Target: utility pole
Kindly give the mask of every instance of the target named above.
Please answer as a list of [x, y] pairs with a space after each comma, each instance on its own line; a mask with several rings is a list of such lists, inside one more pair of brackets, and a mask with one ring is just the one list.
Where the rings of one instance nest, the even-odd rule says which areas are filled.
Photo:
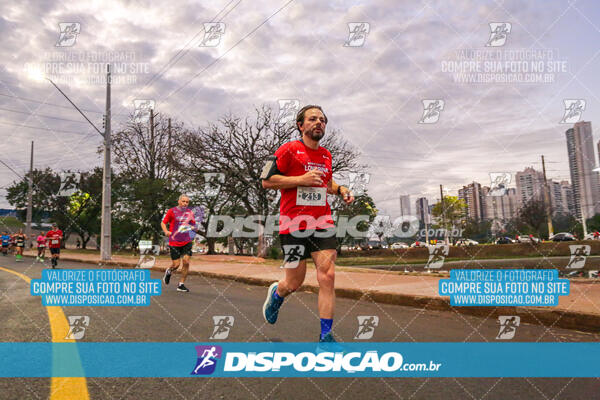
[[587, 229], [586, 218], [584, 208], [582, 203], [580, 206], [580, 208], [582, 219], [583, 236], [582, 240], [588, 234]]
[[548, 228], [548, 234], [550, 238], [554, 234], [553, 230], [552, 217], [552, 213], [550, 195], [550, 191], [547, 180], [546, 173], [544, 155], [541, 155], [544, 181], [544, 197], [546, 205], [547, 220]]
[[28, 202], [26, 214], [26, 234], [27, 238], [26, 247], [27, 249], [31, 248], [32, 238], [31, 226], [32, 220], [32, 202], [33, 180], [33, 159], [34, 147], [34, 143], [32, 140], [31, 144], [30, 165], [28, 184]]
[[107, 64], [107, 80], [106, 103], [106, 110], [104, 132], [100, 131], [91, 121], [59, 87], [51, 80], [47, 79], [69, 102], [86, 120], [104, 139], [104, 160], [103, 179], [102, 202], [101, 233], [101, 260], [105, 261], [111, 259], [111, 157], [110, 153], [111, 143], [111, 118], [110, 85], [111, 81], [110, 64]]
[[168, 118], [168, 157], [170, 162], [171, 160], [171, 153], [172, 147], [171, 138], [172, 133], [171, 118]]
[[111, 244], [112, 240], [111, 233], [111, 148], [111, 79], [110, 64], [107, 64], [107, 77], [106, 100], [104, 139], [104, 156], [103, 179], [102, 202], [101, 227], [101, 260], [106, 261], [111, 259]]
[[447, 242], [447, 229], [445, 223], [445, 206], [444, 202], [443, 189], [442, 184], [440, 184], [440, 195], [442, 210], [442, 225], [444, 228], [444, 240], [446, 244]]
[[155, 167], [156, 169], [155, 160], [155, 142], [154, 127], [155, 129], [154, 122], [154, 110], [150, 108], [150, 115], [149, 119], [150, 125], [150, 155], [149, 160], [150, 158], [150, 175], [153, 180], [155, 177]]

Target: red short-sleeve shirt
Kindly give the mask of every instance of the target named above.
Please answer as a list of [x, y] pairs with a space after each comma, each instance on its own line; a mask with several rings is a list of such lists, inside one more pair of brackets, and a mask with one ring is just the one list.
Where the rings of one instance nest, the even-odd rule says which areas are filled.
[[277, 168], [284, 176], [300, 176], [313, 169], [317, 169], [324, 172], [323, 182], [319, 189], [298, 187], [287, 189], [281, 189], [280, 216], [280, 233], [284, 234], [303, 229], [324, 229], [334, 227], [331, 215], [331, 208], [327, 201], [327, 186], [332, 177], [332, 160], [331, 153], [322, 146], [315, 150], [308, 147], [301, 141], [297, 140], [282, 145], [275, 153], [277, 160]]

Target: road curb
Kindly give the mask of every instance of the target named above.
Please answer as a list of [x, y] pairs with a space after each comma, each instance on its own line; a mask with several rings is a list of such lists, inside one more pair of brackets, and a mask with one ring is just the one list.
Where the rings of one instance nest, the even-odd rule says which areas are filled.
[[[557, 309], [548, 309], [541, 307], [495, 307], [493, 311], [489, 310], [493, 307], [455, 307], [451, 306], [448, 298], [391, 293], [374, 290], [364, 291], [358, 289], [338, 288], [336, 292], [336, 296], [350, 299], [371, 301], [379, 303], [413, 307], [428, 310], [447, 311], [487, 318], [496, 318], [502, 315], [519, 315], [522, 323], [528, 323], [550, 327], [557, 327], [581, 331], [594, 332], [600, 331], [600, 315]], [[239, 276], [230, 274], [190, 270], [189, 274], [224, 280], [231, 280], [242, 283], [267, 287], [274, 281], [262, 278]], [[97, 263], [100, 265], [117, 266], [131, 268], [137, 267], [135, 263], [109, 261]], [[304, 284], [299, 290], [303, 290], [318, 293], [319, 289], [317, 285]], [[89, 263], [90, 261], [68, 257], [60, 257], [64, 260]], [[154, 267], [150, 269], [159, 272], [165, 271], [167, 267]]]

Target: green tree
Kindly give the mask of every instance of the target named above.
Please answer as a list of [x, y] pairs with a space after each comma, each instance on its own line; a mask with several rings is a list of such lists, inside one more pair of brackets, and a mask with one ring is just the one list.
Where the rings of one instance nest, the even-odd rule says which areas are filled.
[[445, 231], [445, 238], [447, 238], [448, 232], [458, 226], [461, 226], [461, 222], [463, 221], [467, 207], [467, 205], [463, 199], [459, 199], [457, 196], [443, 196], [443, 200], [434, 205], [432, 211], [432, 215], [436, 218], [438, 222], [435, 227], [443, 228]]
[[[32, 195], [33, 213], [32, 218], [33, 222], [41, 222], [43, 217], [56, 209], [57, 205], [56, 202], [57, 198], [56, 194], [60, 186], [60, 177], [49, 167], [43, 170], [35, 169], [32, 172], [33, 180]], [[29, 171], [27, 174], [11, 184], [7, 189], [7, 200], [9, 204], [17, 209], [17, 215], [21, 220], [25, 220], [26, 210], [28, 199], [28, 185]]]
[[524, 204], [519, 213], [519, 221], [522, 224], [518, 227], [520, 235], [534, 233], [539, 237], [542, 237], [543, 230], [543, 226], [547, 221], [547, 215], [546, 208], [543, 201], [533, 198]]
[[487, 220], [479, 221], [471, 219], [468, 219], [464, 225], [463, 232], [463, 237], [469, 238], [477, 241], [481, 243], [488, 242], [491, 238], [491, 232], [492, 220]]
[[356, 227], [357, 231], [365, 233], [365, 238], [352, 236], [346, 229], [344, 237], [338, 239], [338, 251], [341, 251], [341, 245], [344, 244], [352, 245], [368, 241], [367, 235], [370, 227], [377, 215], [378, 211], [372, 198], [366, 192], [356, 197], [354, 202], [348, 205], [338, 196], [335, 197], [331, 205], [333, 215], [337, 217], [337, 227], [353, 218], [359, 216], [367, 216], [364, 220], [360, 221]]

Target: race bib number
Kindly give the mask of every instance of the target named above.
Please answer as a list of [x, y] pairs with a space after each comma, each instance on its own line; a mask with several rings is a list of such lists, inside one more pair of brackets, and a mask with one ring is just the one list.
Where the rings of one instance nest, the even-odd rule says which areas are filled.
[[52, 240], [51, 243], [53, 244], [57, 244], [60, 242], [57, 240]]
[[326, 206], [326, 187], [297, 187], [297, 195], [296, 204], [300, 206]]

